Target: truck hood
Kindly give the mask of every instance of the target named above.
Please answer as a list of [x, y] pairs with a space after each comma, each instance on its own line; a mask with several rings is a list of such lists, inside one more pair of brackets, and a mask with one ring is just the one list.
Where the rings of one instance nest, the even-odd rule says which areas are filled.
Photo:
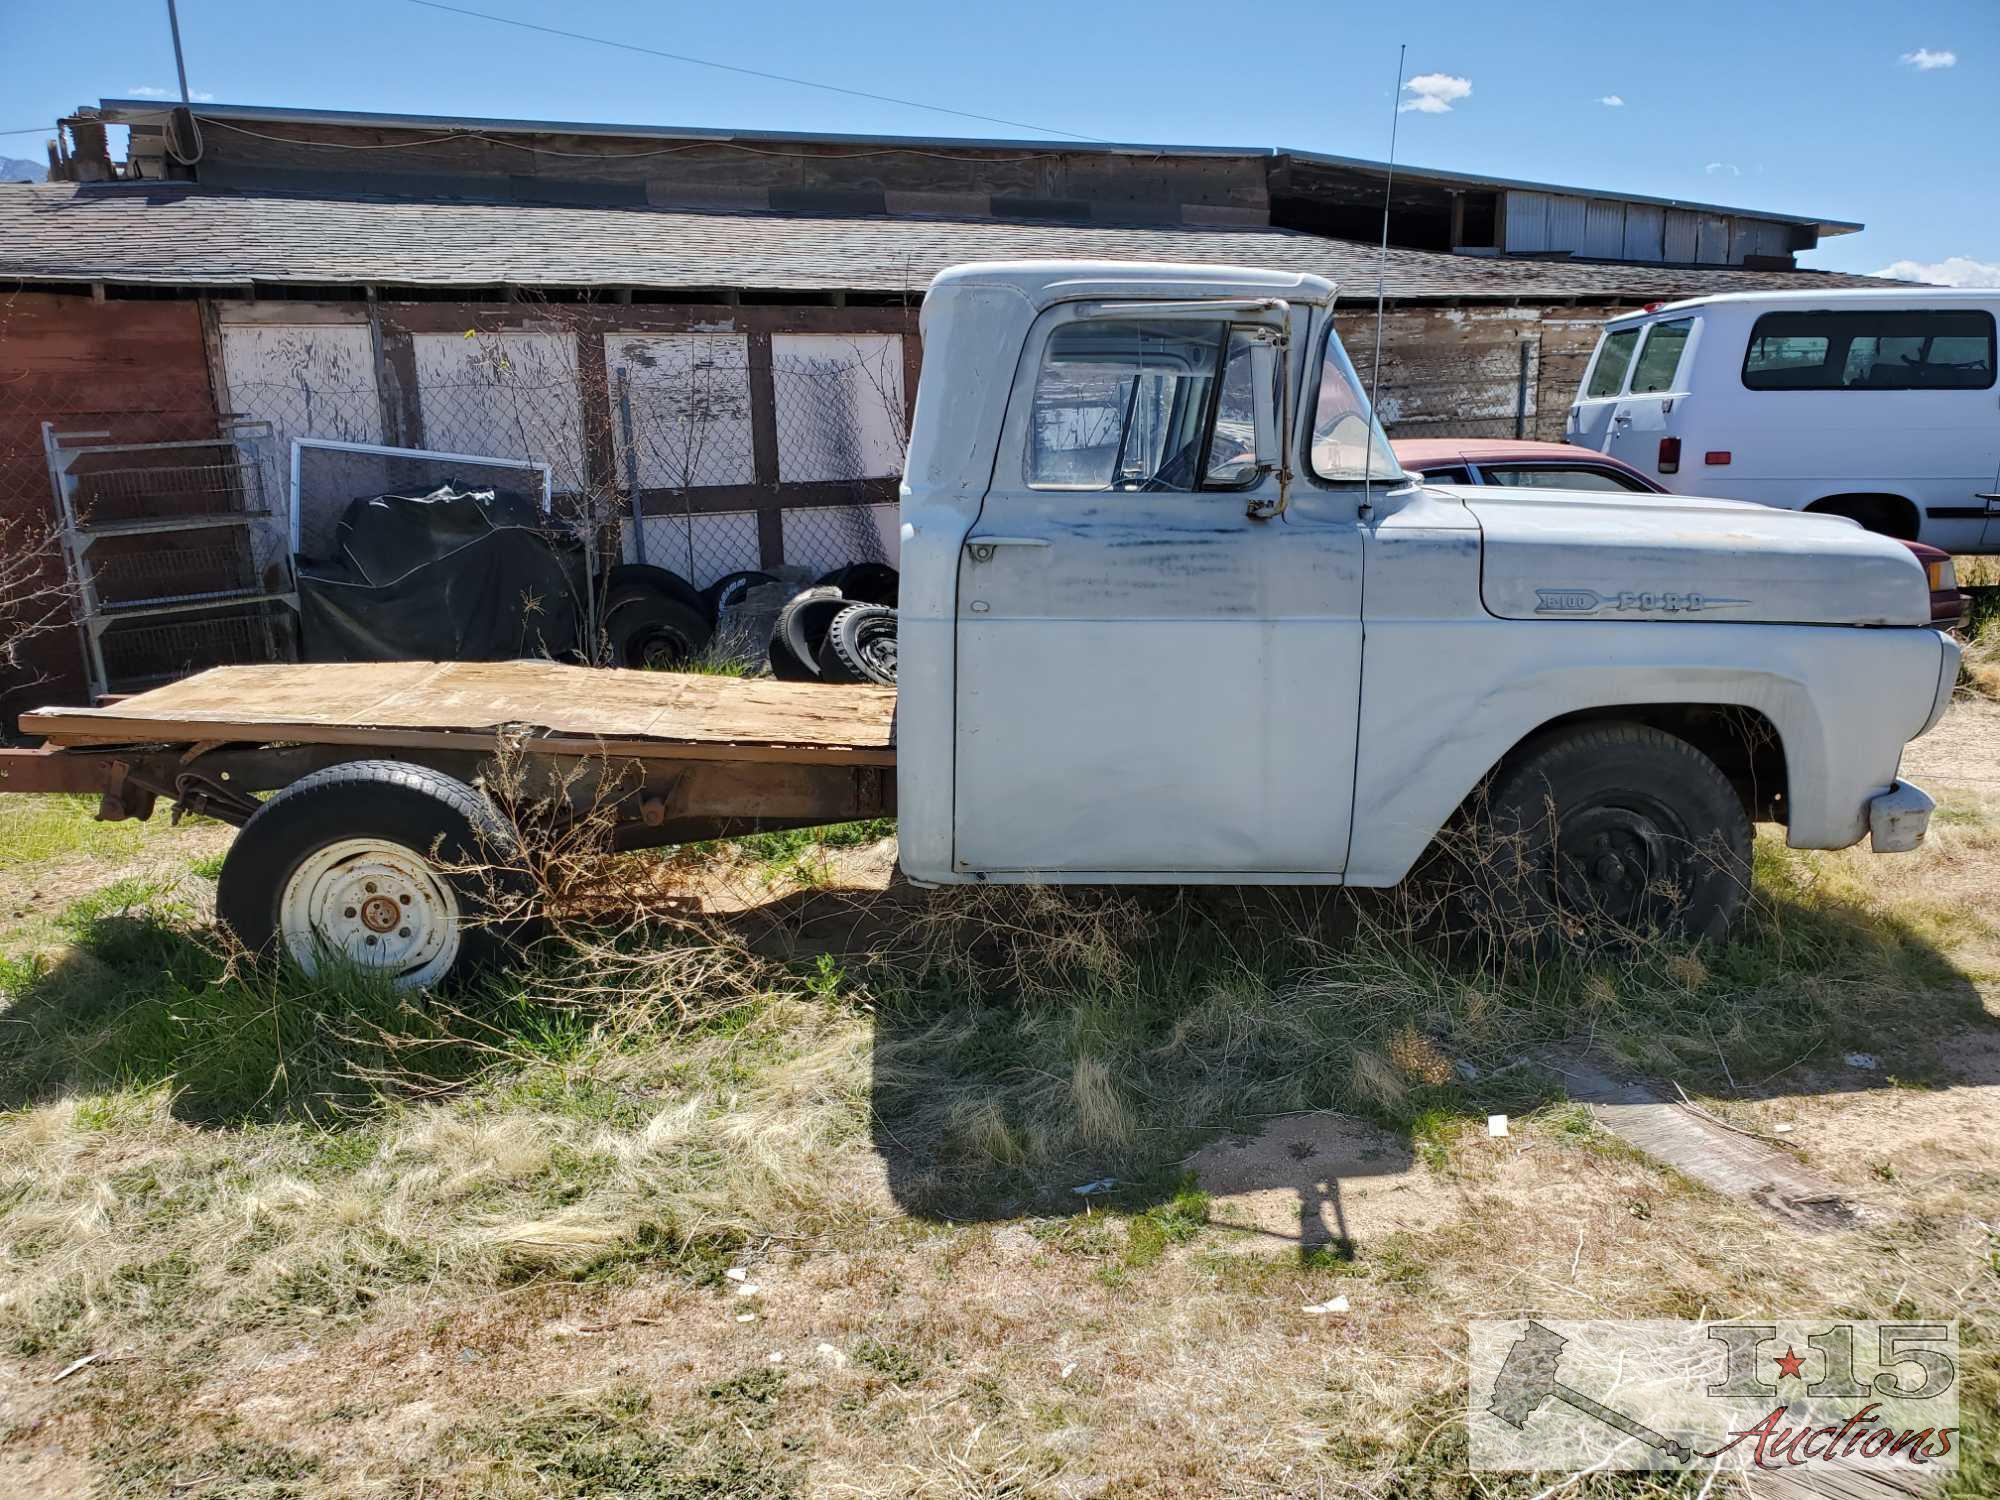
[[1655, 494], [1468, 486], [1441, 487], [1469, 508], [1483, 532], [1482, 597], [1486, 610], [1504, 619], [1582, 618], [1924, 626], [1930, 622], [1928, 579], [1913, 553], [1900, 542], [1868, 532], [1851, 520], [1733, 501]]

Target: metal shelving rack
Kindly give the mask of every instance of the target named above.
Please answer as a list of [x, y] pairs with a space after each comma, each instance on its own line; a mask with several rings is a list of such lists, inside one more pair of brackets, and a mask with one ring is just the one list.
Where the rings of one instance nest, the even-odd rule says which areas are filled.
[[61, 523], [64, 557], [74, 589], [93, 699], [148, 686], [204, 667], [232, 662], [296, 659], [299, 604], [285, 516], [271, 504], [262, 449], [272, 433], [268, 422], [224, 419], [216, 439], [142, 443], [103, 443], [109, 432], [57, 432], [53, 423], [42, 423], [43, 440]]

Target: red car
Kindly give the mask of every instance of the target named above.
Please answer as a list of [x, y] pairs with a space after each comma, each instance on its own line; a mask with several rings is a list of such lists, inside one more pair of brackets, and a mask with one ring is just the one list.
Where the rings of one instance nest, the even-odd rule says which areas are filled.
[[[1563, 443], [1507, 439], [1397, 439], [1390, 445], [1403, 468], [1435, 484], [1506, 485], [1546, 488], [1671, 493], [1640, 471], [1609, 455]], [[1954, 628], [1963, 620], [1969, 597], [1958, 588], [1952, 558], [1942, 550], [1919, 542], [1905, 542], [1925, 568], [1931, 591], [1931, 622], [1938, 629]]]

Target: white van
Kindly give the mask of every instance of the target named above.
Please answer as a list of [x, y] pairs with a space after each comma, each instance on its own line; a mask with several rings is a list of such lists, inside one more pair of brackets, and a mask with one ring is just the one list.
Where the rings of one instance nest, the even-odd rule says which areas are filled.
[[1607, 323], [1568, 415], [1567, 440], [1632, 463], [1673, 491], [1848, 515], [1874, 531], [1959, 552], [2000, 552], [2000, 388], [1996, 388], [1996, 328], [2000, 291], [1913, 287], [1722, 295], [1661, 306]]

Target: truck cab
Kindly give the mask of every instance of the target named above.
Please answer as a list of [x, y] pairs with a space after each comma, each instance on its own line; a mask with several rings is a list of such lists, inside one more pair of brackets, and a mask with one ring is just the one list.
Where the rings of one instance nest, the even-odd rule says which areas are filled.
[[[1781, 818], [1794, 845], [1908, 847], [1920, 834], [1929, 799], [1896, 779], [1901, 746], [1941, 717], [1956, 675], [1957, 649], [1930, 628], [1927, 579], [1906, 548], [1839, 520], [1669, 495], [1505, 491], [1477, 498], [1426, 488], [1398, 468], [1330, 319], [1335, 287], [1310, 275], [1200, 266], [1020, 262], [958, 267], [936, 278], [922, 311], [926, 355], [901, 499], [902, 582], [897, 757], [902, 866], [918, 881], [1396, 883], [1479, 791], [1522, 798], [1594, 760], [1589, 789], [1556, 789], [1596, 848], [1608, 900], [1659, 882], [1676, 843], [1735, 842], [1746, 875], [1749, 819]], [[1699, 760], [1684, 807], [1658, 806], [1659, 763]]]

